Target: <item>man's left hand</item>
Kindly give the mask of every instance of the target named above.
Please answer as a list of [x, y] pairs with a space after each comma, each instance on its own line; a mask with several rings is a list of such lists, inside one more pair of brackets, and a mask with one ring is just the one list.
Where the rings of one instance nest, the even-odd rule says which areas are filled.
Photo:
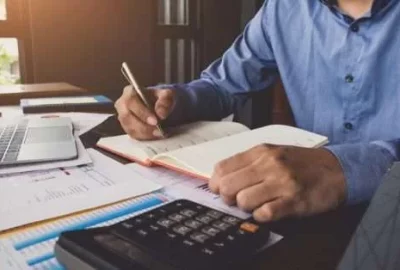
[[257, 221], [264, 222], [272, 221], [291, 216], [305, 216], [324, 212], [337, 207], [346, 199], [346, 187], [344, 173], [338, 160], [330, 151], [323, 148], [314, 149], [286, 146], [260, 145], [218, 163], [209, 184], [211, 190], [221, 195], [225, 202], [229, 204], [236, 204], [245, 211], [252, 211], [254, 217]]

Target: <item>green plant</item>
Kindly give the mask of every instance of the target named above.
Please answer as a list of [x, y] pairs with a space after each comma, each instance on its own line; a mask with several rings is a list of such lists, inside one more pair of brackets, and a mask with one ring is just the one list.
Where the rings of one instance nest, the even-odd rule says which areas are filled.
[[10, 55], [4, 47], [4, 46], [0, 44], [0, 85], [13, 84], [19, 83], [20, 79], [18, 76], [11, 74], [11, 66], [16, 63], [18, 61], [17, 57]]

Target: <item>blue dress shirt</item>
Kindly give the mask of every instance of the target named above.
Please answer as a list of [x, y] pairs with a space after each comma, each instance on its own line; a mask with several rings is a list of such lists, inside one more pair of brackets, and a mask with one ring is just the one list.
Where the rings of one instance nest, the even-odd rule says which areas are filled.
[[362, 19], [354, 20], [339, 10], [331, 1], [305, 0], [268, 0], [229, 49], [203, 72], [200, 79], [184, 84], [171, 85], [178, 92], [178, 103], [171, 116], [172, 120], [183, 122], [198, 120], [218, 120], [231, 114], [236, 102], [241, 102], [244, 93], [251, 91], [261, 91], [274, 83], [279, 73], [281, 77], [298, 127], [327, 136], [331, 142], [327, 147], [339, 160], [344, 171], [347, 184], [347, 203], [356, 203], [370, 199], [379, 184], [381, 178], [395, 160], [400, 159], [400, 3], [396, 0], [375, 0], [373, 7]]

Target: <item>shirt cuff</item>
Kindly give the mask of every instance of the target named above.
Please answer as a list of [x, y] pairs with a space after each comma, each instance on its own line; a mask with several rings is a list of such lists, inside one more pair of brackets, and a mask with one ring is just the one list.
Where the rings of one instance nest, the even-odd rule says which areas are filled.
[[162, 85], [158, 85], [150, 88], [165, 89], [173, 89], [176, 94], [176, 98], [174, 106], [170, 114], [164, 122], [165, 125], [170, 126], [174, 126], [183, 124], [190, 121], [193, 117], [193, 110], [187, 108], [194, 108], [197, 102], [196, 94], [188, 89], [187, 85], [181, 84], [164, 84]]
[[213, 87], [211, 83], [206, 80], [200, 79], [191, 82], [187, 84], [177, 84], [157, 85], [150, 88], [167, 89], [174, 89], [176, 92], [176, 100], [175, 105], [171, 113], [165, 121], [166, 125], [170, 126], [179, 125], [190, 122], [203, 120], [204, 121], [215, 121], [220, 120], [231, 113], [233, 106], [233, 100], [229, 93], [222, 91], [218, 91]]
[[388, 171], [395, 160], [395, 158], [387, 148], [375, 143], [363, 143], [361, 144], [346, 144], [326, 146], [325, 148], [332, 152], [338, 159], [344, 172], [347, 186], [347, 204], [356, 204], [371, 199], [375, 191], [379, 185], [382, 177]]

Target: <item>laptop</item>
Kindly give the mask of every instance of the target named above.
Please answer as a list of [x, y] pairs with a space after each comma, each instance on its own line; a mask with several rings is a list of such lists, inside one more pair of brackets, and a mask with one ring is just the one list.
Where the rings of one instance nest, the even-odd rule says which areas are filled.
[[78, 154], [73, 132], [73, 126], [70, 119], [61, 117], [57, 118], [33, 118], [29, 119], [23, 118], [6, 121], [4, 120], [0, 121], [0, 167], [41, 162], [65, 160], [77, 158]]
[[395, 163], [391, 169], [384, 177], [368, 208], [356, 230], [350, 242], [338, 267], [339, 270], [373, 270], [377, 269], [384, 270], [396, 270], [400, 269], [400, 163]]

